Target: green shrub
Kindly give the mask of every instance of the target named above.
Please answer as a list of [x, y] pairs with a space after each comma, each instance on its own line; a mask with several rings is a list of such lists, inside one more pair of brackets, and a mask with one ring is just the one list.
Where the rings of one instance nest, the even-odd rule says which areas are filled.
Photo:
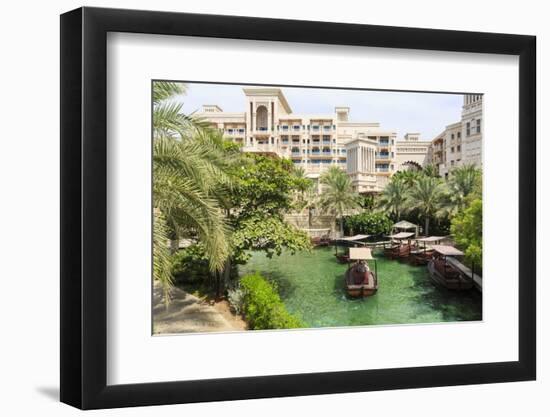
[[482, 232], [483, 226], [482, 217], [483, 205], [481, 199], [474, 199], [467, 208], [457, 214], [451, 221], [451, 231], [458, 247], [464, 250], [465, 254], [466, 262], [475, 264], [477, 270], [481, 269], [482, 265]]
[[203, 246], [200, 244], [194, 244], [186, 248], [179, 250], [172, 255], [172, 274], [176, 279], [177, 281], [185, 283], [193, 283], [201, 281], [209, 277], [209, 261], [205, 254]]
[[344, 218], [344, 229], [347, 234], [357, 234], [380, 235], [389, 233], [392, 226], [392, 221], [386, 214], [382, 213], [363, 212], [359, 214], [348, 216]]
[[258, 273], [243, 277], [240, 284], [244, 292], [244, 301], [243, 306], [244, 314], [248, 322], [251, 329], [286, 329], [303, 327], [301, 321], [296, 317], [287, 311], [274, 286]]

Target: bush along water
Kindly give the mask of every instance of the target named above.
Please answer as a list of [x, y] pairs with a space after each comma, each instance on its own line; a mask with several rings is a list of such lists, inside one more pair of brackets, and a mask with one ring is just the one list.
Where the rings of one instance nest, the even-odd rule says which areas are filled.
[[378, 236], [389, 233], [392, 225], [391, 219], [385, 214], [376, 212], [372, 213], [364, 212], [359, 214], [348, 216], [344, 218], [344, 225], [345, 233], [349, 235], [354, 234], [365, 234]]
[[303, 327], [303, 325], [297, 317], [289, 313], [276, 290], [275, 286], [258, 273], [244, 276], [239, 283], [244, 294], [242, 306], [242, 311], [251, 329], [257, 330], [266, 329], [286, 329]]

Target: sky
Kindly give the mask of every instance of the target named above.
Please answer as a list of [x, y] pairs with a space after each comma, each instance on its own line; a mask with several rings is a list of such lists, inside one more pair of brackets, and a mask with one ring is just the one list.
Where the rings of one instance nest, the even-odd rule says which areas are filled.
[[[395, 130], [399, 141], [408, 132], [420, 132], [420, 140], [431, 140], [444, 130], [445, 126], [460, 120], [463, 98], [462, 94], [446, 94], [378, 91], [310, 88], [282, 87], [281, 88], [294, 114], [334, 114], [334, 108], [338, 106], [350, 107], [350, 122], [379, 122], [382, 129]], [[203, 104], [215, 104], [228, 112], [245, 112], [245, 96], [242, 89], [250, 86], [215, 84], [187, 83], [187, 93], [179, 99], [183, 102], [183, 111], [187, 114], [200, 110]]]

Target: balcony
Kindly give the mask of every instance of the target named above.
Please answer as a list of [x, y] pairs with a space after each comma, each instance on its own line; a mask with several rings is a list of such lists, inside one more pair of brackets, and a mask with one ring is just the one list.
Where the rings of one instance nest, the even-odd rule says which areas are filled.
[[375, 157], [377, 158], [375, 159], [385, 160], [389, 160], [390, 158], [390, 154], [386, 154], [376, 153]]
[[246, 145], [242, 148], [243, 152], [257, 153], [270, 154], [279, 155], [281, 152], [277, 145], [273, 144], [265, 143], [266, 144], [259, 143], [257, 143], [253, 145], [247, 144], [249, 145]]

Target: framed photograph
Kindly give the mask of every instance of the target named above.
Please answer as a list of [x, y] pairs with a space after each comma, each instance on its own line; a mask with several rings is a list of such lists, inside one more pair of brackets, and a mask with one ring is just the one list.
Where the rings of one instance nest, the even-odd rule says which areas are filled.
[[92, 8], [81, 8], [61, 15], [61, 401], [82, 409], [182, 403], [533, 380], [536, 376], [536, 220], [535, 37], [531, 36], [227, 16]]

